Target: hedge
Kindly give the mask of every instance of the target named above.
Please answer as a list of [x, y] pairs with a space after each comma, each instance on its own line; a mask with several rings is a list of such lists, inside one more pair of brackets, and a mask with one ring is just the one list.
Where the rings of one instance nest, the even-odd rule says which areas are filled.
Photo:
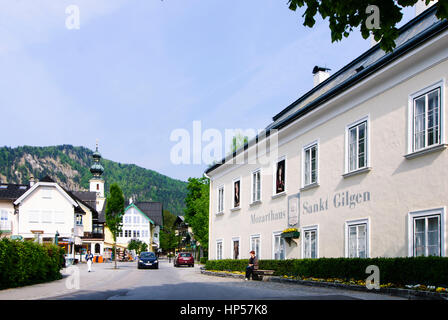
[[201, 257], [200, 260], [200, 264], [206, 264], [207, 260], [208, 262], [208, 257]]
[[52, 245], [43, 245], [28, 241], [11, 240], [6, 238], [0, 239], [0, 289], [10, 288], [34, 284], [61, 279], [62, 277], [60, 271], [64, 265], [64, 250], [58, 246]]
[[[380, 283], [391, 283], [399, 285], [409, 285], [422, 284], [440, 286], [448, 286], [448, 257], [432, 257], [374, 258], [330, 258], [308, 259], [268, 260], [259, 260], [259, 269], [270, 270], [275, 270], [274, 276], [298, 276], [304, 278], [310, 277], [327, 279], [334, 278], [345, 280], [365, 280], [370, 275], [365, 273], [367, 266], [372, 265], [378, 266], [380, 271]], [[244, 271], [248, 264], [248, 260], [210, 260], [206, 262], [205, 270], [234, 271]]]

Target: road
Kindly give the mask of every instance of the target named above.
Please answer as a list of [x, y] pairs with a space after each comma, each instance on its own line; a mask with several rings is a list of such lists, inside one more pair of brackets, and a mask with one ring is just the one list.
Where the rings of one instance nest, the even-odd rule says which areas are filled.
[[[238, 279], [209, 276], [201, 274], [199, 266], [175, 268], [167, 261], [160, 261], [159, 270], [146, 269], [138, 270], [135, 262], [118, 263], [118, 270], [113, 269], [113, 263], [93, 264], [93, 272], [89, 273], [85, 264], [78, 264], [75, 269], [63, 269], [63, 279], [48, 283], [0, 291], [0, 300], [20, 299], [31, 300], [37, 299], [66, 300], [205, 300], [330, 300], [349, 300], [356, 299], [379, 300], [404, 300], [400, 298], [366, 292], [361, 292], [329, 288], [312, 287], [299, 285], [254, 281], [246, 281]], [[74, 281], [76, 273], [79, 280], [79, 289]], [[75, 274], [68, 273], [76, 270]]]

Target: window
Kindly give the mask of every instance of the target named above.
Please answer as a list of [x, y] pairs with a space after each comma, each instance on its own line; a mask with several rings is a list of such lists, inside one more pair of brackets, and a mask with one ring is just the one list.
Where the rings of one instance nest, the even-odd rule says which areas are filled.
[[219, 260], [223, 259], [223, 241], [221, 240], [217, 240], [216, 245], [216, 256], [217, 260]]
[[317, 239], [318, 235], [317, 228], [303, 228], [302, 227], [304, 236], [303, 247], [303, 258], [311, 258], [313, 259], [318, 258], [318, 249], [317, 245], [318, 243]]
[[136, 230], [136, 237], [139, 238], [140, 236], [140, 230]]
[[131, 237], [131, 231], [129, 230], [125, 230], [125, 237], [127, 238]]
[[411, 219], [412, 227], [412, 256], [441, 256], [442, 250], [442, 221], [442, 215], [441, 210], [433, 210], [433, 211], [422, 213], [412, 214], [412, 221]]
[[286, 180], [285, 182], [286, 160], [287, 159], [283, 158], [277, 162], [275, 167], [275, 171], [274, 184], [275, 182], [274, 189], [274, 195], [279, 194], [285, 192]]
[[316, 142], [311, 145], [304, 147], [303, 154], [303, 185], [304, 187], [318, 182], [318, 146]]
[[54, 220], [56, 224], [64, 224], [65, 220], [64, 222], [64, 212], [62, 211], [55, 211], [54, 214]]
[[10, 224], [8, 218], [8, 211], [5, 210], [1, 210], [0, 213], [0, 230], [6, 230], [10, 229]]
[[42, 198], [47, 199], [52, 199], [52, 188], [42, 188]]
[[252, 203], [255, 202], [260, 201], [261, 199], [261, 170], [259, 169], [252, 173]]
[[241, 179], [237, 179], [239, 180], [234, 180], [233, 185], [233, 208], [239, 208], [240, 206], [240, 195]]
[[121, 231], [118, 233], [118, 237], [121, 237], [119, 238], [123, 237], [123, 231]]
[[240, 247], [240, 239], [238, 238], [236, 238], [232, 240], [232, 258], [236, 260], [239, 259]]
[[413, 98], [412, 123], [412, 151], [417, 151], [441, 143], [441, 90], [440, 87], [432, 90]]
[[255, 251], [255, 255], [260, 259], [260, 235], [252, 235], [250, 239], [251, 243], [250, 244], [250, 251]]
[[347, 238], [348, 244], [347, 242], [348, 256], [350, 258], [366, 258], [369, 256], [368, 249], [368, 223], [367, 219], [362, 221], [354, 222], [347, 223]]
[[365, 168], [368, 166], [368, 157], [367, 151], [368, 137], [368, 133], [367, 129], [368, 121], [364, 120], [354, 125], [349, 127], [347, 132], [348, 136], [348, 172], [350, 172]]
[[42, 223], [51, 223], [52, 221], [52, 211], [47, 210], [43, 210], [42, 213]]
[[273, 258], [276, 260], [284, 260], [285, 258], [285, 241], [282, 237], [281, 239], [281, 232], [278, 232], [273, 234]]
[[139, 224], [140, 222], [140, 217], [138, 216], [134, 216], [134, 224]]
[[99, 190], [99, 184], [97, 184], [96, 187], [97, 190]]
[[29, 213], [29, 221], [27, 222], [32, 223], [39, 223], [40, 217], [40, 212], [37, 210], [30, 210]]
[[137, 233], [136, 230], [133, 230], [133, 237], [136, 238], [137, 237]]
[[218, 214], [221, 213], [223, 213], [224, 209], [224, 187], [222, 186], [218, 188]]
[[82, 226], [83, 224], [82, 219], [82, 215], [76, 215], [76, 225], [78, 226]]

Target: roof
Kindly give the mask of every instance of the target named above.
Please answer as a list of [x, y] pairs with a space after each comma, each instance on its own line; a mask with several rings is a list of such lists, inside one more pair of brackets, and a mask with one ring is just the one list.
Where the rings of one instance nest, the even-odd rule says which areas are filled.
[[104, 202], [104, 204], [102, 209], [99, 213], [98, 211], [98, 222], [101, 223], [105, 223], [106, 221], [105, 217], [105, 213], [107, 201], [107, 198]]
[[0, 200], [9, 200], [14, 201], [18, 199], [20, 197], [29, 189], [29, 185], [17, 184], [0, 184]]
[[163, 226], [163, 206], [161, 202], [137, 202], [133, 203], [136, 207], [157, 225], [162, 226]]
[[79, 202], [86, 206], [92, 211], [93, 219], [98, 219], [99, 215], [96, 209], [96, 194], [95, 192], [85, 191], [69, 191], [65, 190], [69, 193], [69, 195], [73, 197]]
[[[279, 130], [294, 121], [350, 88], [395, 60], [424, 43], [438, 34], [448, 29], [448, 19], [440, 20], [435, 16], [437, 6], [433, 6], [424, 12], [399, 29], [399, 35], [396, 41], [396, 47], [391, 53], [386, 53], [377, 45], [371, 48], [327, 79], [306, 93], [290, 105], [273, 117], [273, 122], [267, 126], [262, 134], [268, 136], [271, 130], [275, 129]], [[209, 173], [225, 163], [227, 157], [209, 168], [204, 172]], [[247, 143], [231, 156], [235, 156], [239, 151], [247, 149], [254, 141], [257, 142], [259, 135]]]

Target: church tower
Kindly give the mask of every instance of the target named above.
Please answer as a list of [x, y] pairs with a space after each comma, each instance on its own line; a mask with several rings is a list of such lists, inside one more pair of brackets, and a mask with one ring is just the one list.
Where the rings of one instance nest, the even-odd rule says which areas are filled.
[[103, 174], [104, 170], [103, 166], [100, 163], [101, 155], [98, 150], [98, 141], [96, 144], [96, 150], [92, 155], [94, 162], [89, 171], [94, 175], [90, 180], [90, 192], [96, 192], [96, 209], [98, 212], [102, 210], [104, 205], [105, 200], [104, 185], [104, 181], [101, 176]]

